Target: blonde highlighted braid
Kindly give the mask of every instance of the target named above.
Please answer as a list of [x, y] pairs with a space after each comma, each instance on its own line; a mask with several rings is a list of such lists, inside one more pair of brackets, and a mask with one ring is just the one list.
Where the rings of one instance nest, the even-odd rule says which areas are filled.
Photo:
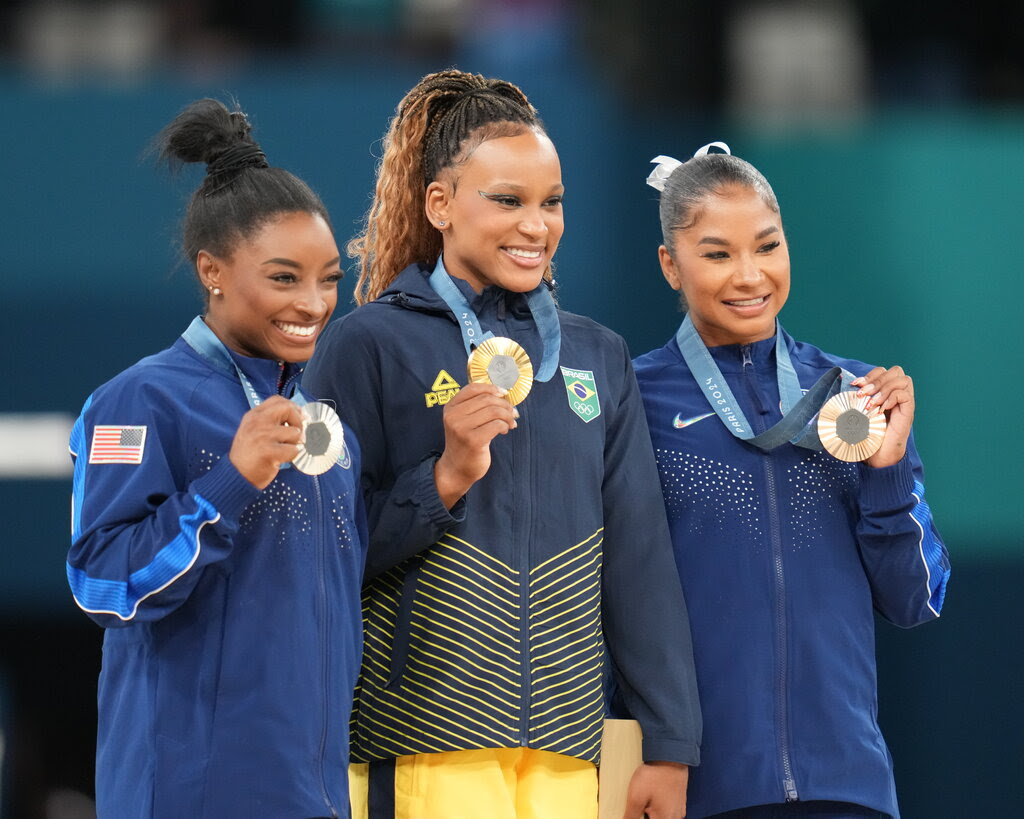
[[[359, 276], [355, 290], [356, 303], [364, 304], [380, 296], [406, 266], [415, 263], [433, 266], [442, 251], [442, 236], [427, 219], [424, 208], [425, 188], [444, 171], [460, 164], [475, 146], [491, 138], [517, 135], [527, 130], [544, 130], [536, 111], [521, 90], [510, 83], [452, 69], [427, 75], [401, 99], [383, 140], [383, 155], [378, 167], [374, 197], [366, 217], [364, 232], [347, 243], [348, 254], [359, 261]], [[544, 277], [551, 278], [550, 267]]]

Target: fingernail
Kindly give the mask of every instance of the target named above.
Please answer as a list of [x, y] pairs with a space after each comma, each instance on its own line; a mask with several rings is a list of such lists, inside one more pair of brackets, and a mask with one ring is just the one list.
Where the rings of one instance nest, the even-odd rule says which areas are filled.
[[517, 419], [521, 416], [520, 415], [518, 411], [514, 406], [513, 409], [513, 416], [516, 420]]

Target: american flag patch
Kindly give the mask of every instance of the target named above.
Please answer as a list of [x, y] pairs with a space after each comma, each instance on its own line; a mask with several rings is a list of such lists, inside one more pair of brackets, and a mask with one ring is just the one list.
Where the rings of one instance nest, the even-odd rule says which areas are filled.
[[93, 435], [89, 458], [89, 464], [106, 463], [140, 464], [142, 460], [146, 435], [147, 426], [95, 426]]

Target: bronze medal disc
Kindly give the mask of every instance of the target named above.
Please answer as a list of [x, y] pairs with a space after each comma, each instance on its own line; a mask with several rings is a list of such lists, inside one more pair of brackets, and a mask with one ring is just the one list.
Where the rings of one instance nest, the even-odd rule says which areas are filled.
[[332, 407], [322, 402], [312, 402], [300, 407], [303, 414], [303, 427], [304, 441], [299, 444], [299, 452], [292, 462], [296, 469], [308, 475], [320, 475], [330, 469], [338, 460], [344, 450], [344, 432], [340, 420]]
[[824, 448], [836, 458], [849, 462], [865, 461], [880, 448], [886, 429], [885, 415], [879, 408], [865, 409], [871, 396], [858, 397], [856, 391], [845, 391], [837, 394], [827, 401], [819, 412], [817, 427], [819, 438]]
[[516, 405], [522, 402], [530, 392], [534, 378], [532, 365], [526, 352], [518, 343], [506, 337], [492, 337], [483, 342], [473, 350], [469, 357], [467, 368], [468, 377], [471, 382], [491, 383], [500, 389], [511, 404]]

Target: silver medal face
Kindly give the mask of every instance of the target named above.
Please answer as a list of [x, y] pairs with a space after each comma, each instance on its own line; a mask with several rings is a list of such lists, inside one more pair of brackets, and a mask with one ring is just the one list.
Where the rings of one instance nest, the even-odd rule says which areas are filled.
[[304, 442], [299, 444], [299, 452], [291, 463], [300, 471], [309, 475], [320, 475], [330, 469], [338, 460], [344, 449], [344, 432], [341, 422], [333, 408], [322, 402], [312, 402], [300, 407], [304, 417], [303, 422]]

